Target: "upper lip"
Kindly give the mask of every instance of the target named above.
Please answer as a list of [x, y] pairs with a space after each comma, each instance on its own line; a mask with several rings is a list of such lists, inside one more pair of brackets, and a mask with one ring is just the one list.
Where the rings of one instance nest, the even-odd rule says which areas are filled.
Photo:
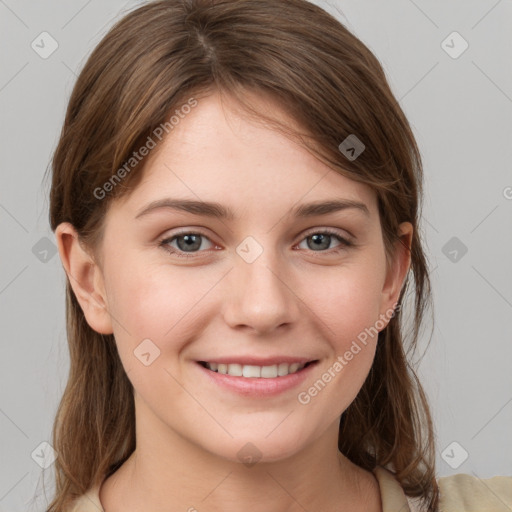
[[270, 366], [282, 363], [294, 364], [292, 363], [304, 364], [315, 361], [317, 360], [313, 358], [296, 357], [286, 356], [276, 356], [261, 358], [250, 356], [235, 356], [223, 357], [221, 356], [200, 360], [200, 362], [226, 364], [235, 364], [259, 366]]

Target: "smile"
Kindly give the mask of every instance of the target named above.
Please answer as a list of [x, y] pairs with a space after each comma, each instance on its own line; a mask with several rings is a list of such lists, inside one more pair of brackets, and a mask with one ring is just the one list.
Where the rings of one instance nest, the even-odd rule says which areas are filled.
[[300, 387], [319, 363], [319, 360], [308, 360], [308, 358], [283, 357], [277, 356], [258, 358], [247, 356], [238, 357], [234, 356], [224, 358], [217, 361], [196, 361], [196, 367], [200, 369], [200, 373], [206, 378], [206, 382], [212, 383], [215, 387], [219, 386], [231, 393], [251, 399], [266, 399]]
[[220, 374], [233, 376], [235, 377], [258, 378], [270, 378], [283, 377], [298, 372], [313, 362], [313, 361], [301, 364], [299, 363], [292, 363], [290, 364], [285, 362], [267, 366], [247, 365], [236, 363], [227, 364], [211, 362], [201, 362], [202, 365], [209, 370]]

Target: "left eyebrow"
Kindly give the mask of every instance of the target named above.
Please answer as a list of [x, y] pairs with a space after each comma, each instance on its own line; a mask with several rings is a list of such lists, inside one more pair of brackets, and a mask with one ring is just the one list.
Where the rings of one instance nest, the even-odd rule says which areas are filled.
[[[198, 215], [229, 220], [234, 220], [235, 216], [234, 212], [219, 203], [200, 201], [187, 199], [165, 198], [151, 202], [147, 205], [136, 215], [135, 220], [156, 210], [165, 208], [179, 210]], [[341, 200], [337, 199], [313, 202], [300, 205], [291, 211], [290, 215], [295, 217], [304, 218], [329, 214], [335, 212], [349, 209], [361, 212], [366, 216], [370, 216], [370, 212], [366, 204], [361, 202], [345, 199]]]

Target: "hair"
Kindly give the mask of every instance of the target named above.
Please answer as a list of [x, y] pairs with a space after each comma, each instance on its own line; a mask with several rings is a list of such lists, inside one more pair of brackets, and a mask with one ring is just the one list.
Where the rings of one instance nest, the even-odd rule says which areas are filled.
[[[90, 55], [77, 80], [69, 101], [62, 130], [51, 164], [50, 222], [53, 232], [62, 221], [73, 224], [81, 241], [100, 262], [99, 252], [108, 205], [132, 191], [140, 181], [145, 162], [132, 164], [133, 155], [168, 119], [181, 106], [216, 92], [238, 101], [248, 115], [265, 122], [295, 140], [335, 171], [376, 191], [387, 264], [394, 260], [400, 222], [409, 221], [414, 229], [410, 250], [411, 262], [394, 316], [379, 334], [373, 365], [358, 395], [341, 416], [338, 449], [355, 464], [369, 471], [382, 464], [392, 471], [408, 496], [419, 498], [422, 510], [437, 511], [439, 495], [435, 474], [435, 437], [428, 401], [408, 355], [415, 353], [425, 313], [432, 301], [428, 266], [419, 231], [423, 190], [422, 160], [412, 130], [390, 87], [380, 63], [370, 50], [332, 15], [305, 0], [161, 0], [142, 5], [116, 22]], [[53, 446], [59, 455], [55, 462], [56, 494], [47, 512], [61, 512], [83, 493], [116, 471], [136, 448], [133, 387], [122, 366], [113, 335], [101, 335], [89, 326], [66, 276], [66, 323], [70, 357], [69, 377], [53, 424]], [[250, 103], [248, 91], [274, 99], [298, 126], [264, 114]], [[366, 148], [355, 160], [347, 157], [338, 147], [350, 135], [356, 135]], [[414, 287], [412, 329], [405, 336], [402, 307], [412, 283]]]

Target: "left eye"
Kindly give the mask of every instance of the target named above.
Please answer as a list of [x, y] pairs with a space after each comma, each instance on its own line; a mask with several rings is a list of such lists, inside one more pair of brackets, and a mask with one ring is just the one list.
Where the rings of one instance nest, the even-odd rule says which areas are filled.
[[[327, 231], [315, 232], [307, 235], [304, 239], [307, 243], [308, 248], [313, 248], [314, 252], [319, 252], [314, 249], [321, 248], [319, 249], [328, 248], [333, 238], [338, 240], [339, 244], [337, 248], [334, 248], [332, 252], [338, 252], [344, 248], [349, 247], [353, 245], [353, 243], [339, 235], [337, 232], [326, 230]], [[311, 239], [311, 244], [307, 241]]]
[[[159, 245], [170, 253], [180, 257], [193, 257], [193, 253], [203, 251], [197, 251], [201, 248], [201, 244], [202, 239], [207, 239], [212, 246], [214, 245], [204, 234], [189, 232], [185, 232], [162, 240]], [[313, 252], [331, 252], [336, 253], [348, 247], [353, 246], [353, 243], [341, 236], [336, 232], [328, 230], [314, 232], [306, 236], [303, 240]], [[323, 250], [319, 251], [316, 249], [328, 249], [333, 239], [338, 241], [339, 245], [330, 251]], [[170, 245], [176, 241], [177, 247]]]

